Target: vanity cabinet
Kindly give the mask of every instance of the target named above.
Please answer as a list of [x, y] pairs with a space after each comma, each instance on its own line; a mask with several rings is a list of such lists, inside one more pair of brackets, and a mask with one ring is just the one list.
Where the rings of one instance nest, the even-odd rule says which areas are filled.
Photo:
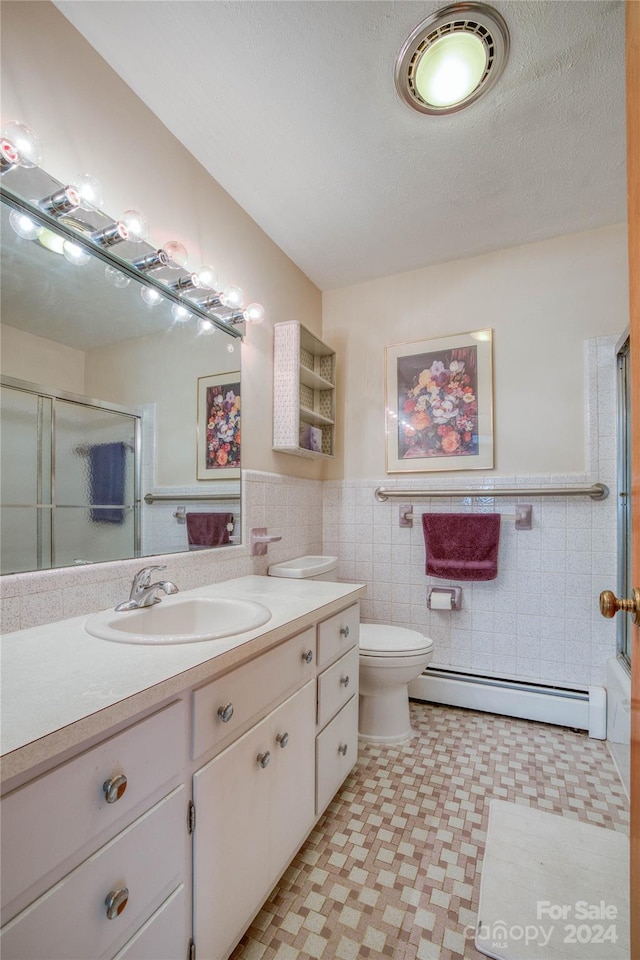
[[296, 321], [287, 321], [274, 325], [274, 387], [273, 450], [309, 458], [334, 457], [335, 415], [335, 352]]
[[185, 688], [151, 713], [95, 743], [2, 796], [2, 924], [0, 948], [5, 960], [185, 960], [193, 939], [198, 960], [226, 960], [356, 761], [359, 604], [351, 602], [347, 608], [251, 656], [249, 651], [238, 665], [216, 673], [215, 664], [200, 685]]

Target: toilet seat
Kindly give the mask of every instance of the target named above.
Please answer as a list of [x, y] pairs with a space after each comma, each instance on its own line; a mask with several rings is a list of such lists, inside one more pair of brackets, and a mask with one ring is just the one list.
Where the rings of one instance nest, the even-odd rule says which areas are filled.
[[433, 640], [416, 631], [407, 628], [381, 624], [361, 624], [359, 645], [360, 653], [368, 657], [388, 658], [406, 656], [415, 656], [429, 653], [433, 647]]

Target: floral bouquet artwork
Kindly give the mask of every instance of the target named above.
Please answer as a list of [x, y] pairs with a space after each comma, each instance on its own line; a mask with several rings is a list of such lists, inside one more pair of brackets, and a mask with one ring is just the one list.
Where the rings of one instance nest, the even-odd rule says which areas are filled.
[[472, 333], [386, 347], [387, 472], [486, 469], [493, 468], [492, 377], [492, 330], [479, 330]]
[[[401, 459], [421, 457], [454, 457], [478, 455], [477, 348], [472, 346], [413, 357], [404, 377], [404, 361], [398, 360], [398, 452]], [[416, 359], [421, 369], [415, 374]]]
[[233, 382], [234, 374], [199, 378], [198, 445], [198, 479], [208, 479], [218, 477], [227, 479], [239, 475], [241, 460], [241, 399], [239, 378]]

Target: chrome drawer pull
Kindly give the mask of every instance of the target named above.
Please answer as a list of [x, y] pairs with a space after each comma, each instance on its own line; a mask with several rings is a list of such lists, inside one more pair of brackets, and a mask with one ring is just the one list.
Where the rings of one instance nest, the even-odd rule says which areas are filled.
[[308, 664], [312, 663], [313, 657], [313, 651], [309, 649], [306, 653], [302, 653], [302, 659]]
[[350, 631], [349, 626], [345, 626], [340, 629], [340, 633], [343, 637], [348, 638]]
[[233, 704], [229, 702], [225, 705], [218, 708], [217, 714], [221, 719], [223, 723], [229, 722], [233, 715], [234, 711]]
[[126, 790], [127, 784], [127, 777], [123, 774], [119, 774], [110, 778], [103, 783], [103, 788], [107, 803], [111, 804], [116, 802], [122, 797]]
[[338, 751], [342, 756], [346, 756], [348, 748], [348, 744], [343, 744], [338, 747]]
[[287, 731], [283, 733], [276, 736], [276, 740], [281, 748], [285, 748], [289, 741], [289, 735]]
[[129, 894], [129, 889], [125, 887], [109, 893], [105, 901], [107, 909], [106, 913], [108, 919], [113, 919], [120, 915], [124, 910], [128, 902]]
[[348, 687], [350, 680], [349, 675], [340, 678], [340, 682], [345, 688]]
[[269, 764], [271, 756], [269, 751], [257, 755], [257, 761], [261, 768], [265, 768]]

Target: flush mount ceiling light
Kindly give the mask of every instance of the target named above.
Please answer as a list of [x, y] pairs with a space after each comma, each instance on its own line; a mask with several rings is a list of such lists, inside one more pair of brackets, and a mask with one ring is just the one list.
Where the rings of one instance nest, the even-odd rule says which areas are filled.
[[425, 114], [447, 114], [455, 112], [475, 101], [492, 87], [502, 72], [509, 53], [509, 34], [505, 21], [497, 11], [483, 3], [463, 2], [447, 7], [432, 15], [416, 27], [403, 46], [396, 61], [395, 76], [396, 87], [402, 99], [412, 108]]

